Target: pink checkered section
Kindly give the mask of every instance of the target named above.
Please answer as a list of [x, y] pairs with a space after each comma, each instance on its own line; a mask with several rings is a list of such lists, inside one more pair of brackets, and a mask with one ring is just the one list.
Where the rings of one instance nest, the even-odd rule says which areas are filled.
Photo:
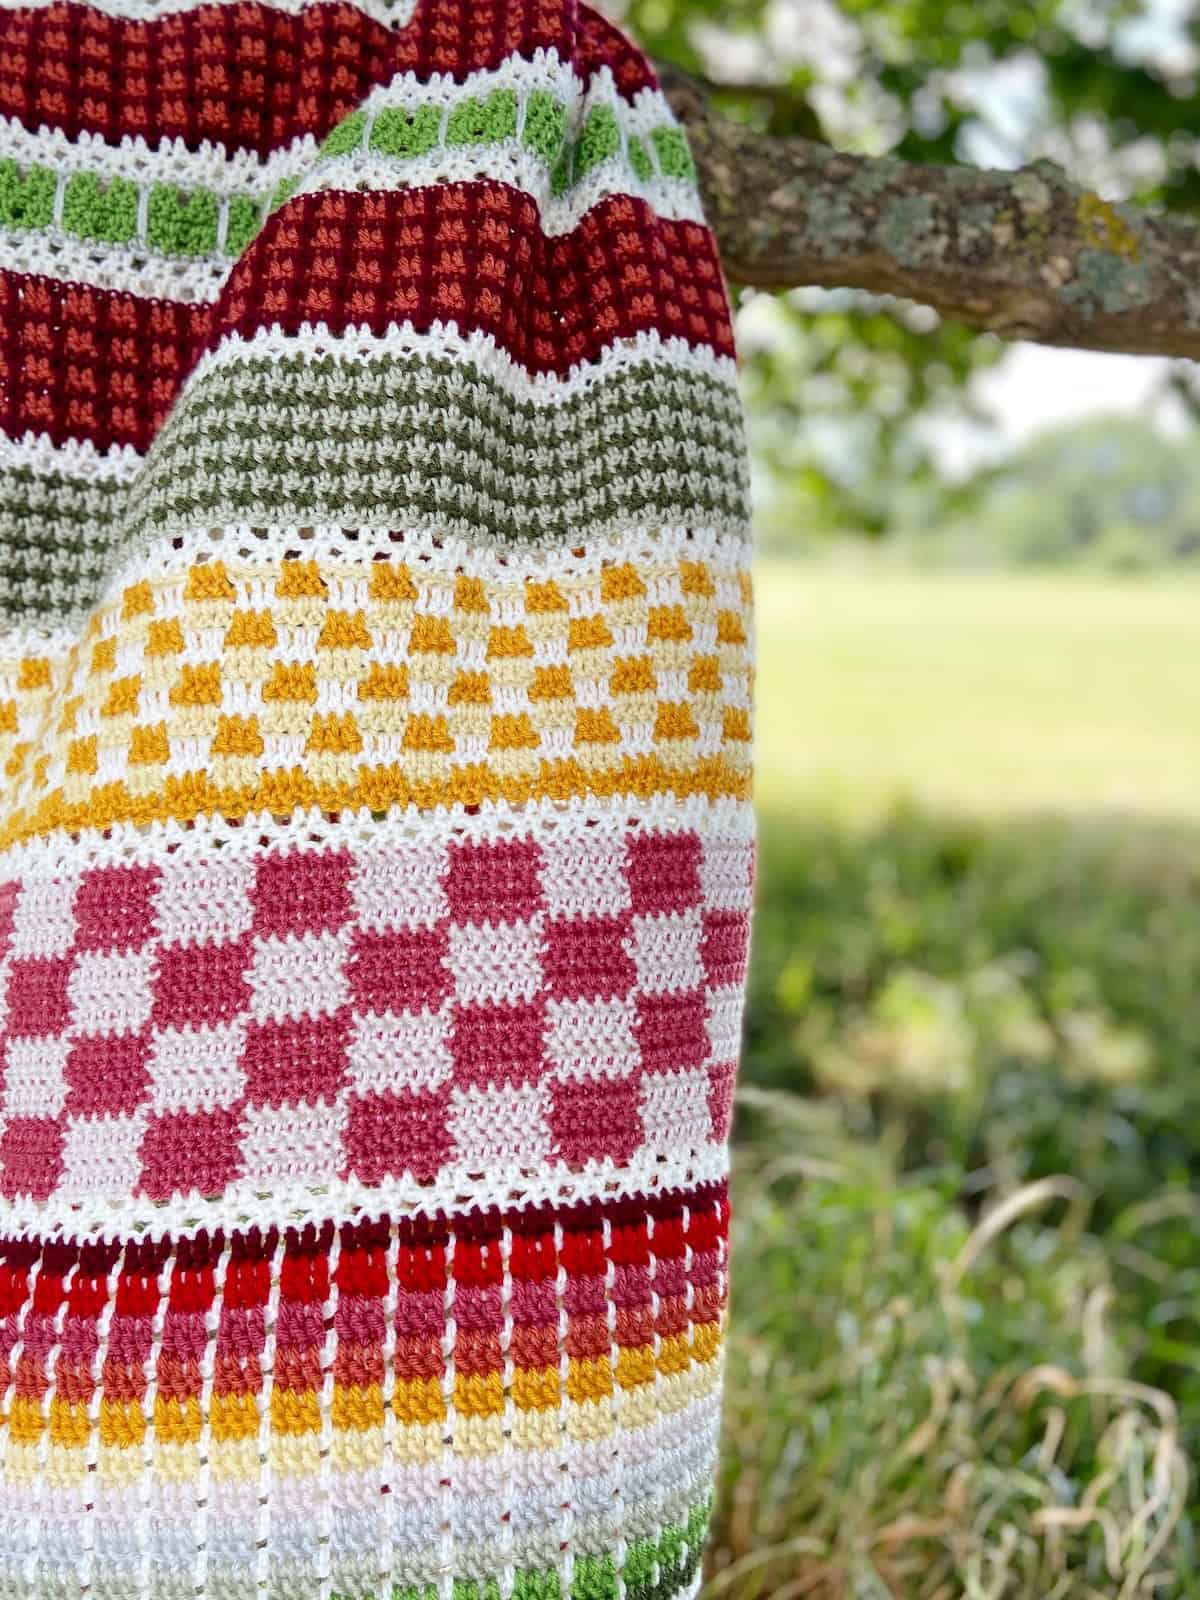
[[182, 852], [156, 865], [111, 865], [68, 876], [0, 882], [0, 1192], [6, 1197], [215, 1194], [239, 1179], [263, 1186], [354, 1176], [367, 1184], [402, 1175], [430, 1183], [444, 1173], [629, 1162], [647, 1152], [703, 1148], [726, 1140], [740, 1030], [753, 864], [748, 840], [631, 826], [624, 835], [599, 828], [543, 837], [330, 849]]

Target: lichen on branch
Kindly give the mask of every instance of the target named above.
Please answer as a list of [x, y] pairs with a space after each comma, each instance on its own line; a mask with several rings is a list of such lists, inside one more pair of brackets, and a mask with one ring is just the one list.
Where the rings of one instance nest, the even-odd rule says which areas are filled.
[[662, 88], [686, 127], [727, 276], [739, 284], [778, 289], [810, 285], [857, 288], [914, 299], [974, 328], [1055, 345], [1200, 359], [1200, 226], [1180, 218], [1107, 201], [1073, 183], [1061, 169], [1045, 161], [1016, 172], [853, 156], [808, 139], [768, 137], [715, 111], [702, 84], [669, 65], [658, 64]]

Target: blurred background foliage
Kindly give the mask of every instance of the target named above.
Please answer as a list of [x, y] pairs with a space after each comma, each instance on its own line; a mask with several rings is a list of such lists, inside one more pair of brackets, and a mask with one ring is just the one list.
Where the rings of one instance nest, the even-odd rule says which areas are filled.
[[[606, 6], [650, 52], [706, 77], [721, 108], [772, 133], [802, 135], [866, 154], [894, 154], [908, 159], [1015, 167], [1048, 158], [1111, 200], [1130, 200], [1191, 213], [1200, 212], [1200, 136], [1195, 75], [1200, 43], [1200, 6], [1184, 0], [810, 0], [614, 0]], [[887, 533], [898, 491], [923, 487], [927, 517], [962, 514], [988, 476], [967, 483], [947, 477], [937, 451], [937, 425], [953, 420], [989, 424], [971, 381], [1005, 354], [1000, 341], [942, 322], [929, 311], [856, 293], [799, 290], [787, 295], [738, 294], [747, 401], [755, 416], [754, 451], [773, 538], [786, 528]], [[1165, 371], [1162, 379], [1191, 408], [1197, 401], [1190, 373]]]
[[1200, 841], [1195, 830], [1126, 830], [1062, 819], [983, 824], [901, 810], [863, 830], [819, 818], [767, 818], [736, 1162], [734, 1311], [724, 1479], [709, 1593], [743, 1596], [1006, 1597], [1194, 1596], [1200, 1593], [1195, 1463], [1200, 1457], [1200, 1015], [1194, 988], [1200, 965]]
[[1200, 1595], [1200, 677], [1196, 579], [1163, 574], [972, 572], [774, 558], [759, 563], [759, 874], [735, 1160], [734, 1306], [722, 1490], [708, 1594], [879, 1600], [1127, 1600]]
[[[740, 1600], [1200, 1600], [1200, 572], [1200, 486], [1195, 371], [1185, 363], [1147, 363], [1140, 409], [1119, 392], [1031, 436], [991, 408], [1008, 350], [919, 308], [845, 291], [739, 295], [738, 328], [754, 458], [759, 539], [759, 886], [735, 1160], [734, 1304], [722, 1479], [705, 1595]], [[869, 153], [1008, 166], [1050, 158], [1107, 197], [1200, 212], [1200, 5], [1179, 0], [627, 0], [607, 6], [651, 52], [707, 77], [724, 109], [761, 127]]]
[[891, 540], [897, 555], [923, 567], [1060, 567], [1130, 573], [1200, 564], [1200, 455], [1190, 434], [1170, 438], [1148, 422], [1135, 418], [1101, 417], [1045, 430], [1005, 461], [974, 478], [968, 503], [961, 493], [956, 503], [944, 502], [932, 516], [920, 486], [910, 486], [896, 495]]

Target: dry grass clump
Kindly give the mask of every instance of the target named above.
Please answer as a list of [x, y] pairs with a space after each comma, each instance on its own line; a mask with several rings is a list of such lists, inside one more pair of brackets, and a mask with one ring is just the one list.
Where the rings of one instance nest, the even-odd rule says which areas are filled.
[[1200, 1570], [1187, 1517], [1189, 1470], [1172, 1397], [1129, 1376], [1135, 1331], [1122, 1329], [1114, 1287], [1113, 1243], [1088, 1231], [1090, 1194], [1074, 1179], [1049, 1177], [989, 1198], [975, 1219], [964, 1206], [962, 1172], [901, 1173], [896, 1142], [851, 1138], [837, 1109], [780, 1092], [746, 1088], [735, 1185], [734, 1306], [724, 1445], [726, 1462], [704, 1596], [729, 1600], [1160, 1600], [1200, 1594]]

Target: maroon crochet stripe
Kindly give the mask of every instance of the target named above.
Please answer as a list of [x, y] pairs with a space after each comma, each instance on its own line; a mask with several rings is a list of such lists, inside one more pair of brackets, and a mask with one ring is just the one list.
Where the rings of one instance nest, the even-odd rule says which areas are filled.
[[616, 86], [622, 95], [631, 98], [643, 89], [657, 87], [657, 79], [648, 61], [621, 31], [588, 5], [579, 5], [574, 58], [577, 72], [585, 81], [604, 66], [612, 71]]
[[663, 220], [644, 202], [625, 195], [610, 196], [592, 208], [568, 234], [545, 236], [535, 200], [516, 189], [488, 180], [382, 192], [325, 191], [301, 197], [278, 213], [234, 269], [218, 307], [220, 327], [248, 335], [267, 324], [295, 333], [304, 322], [326, 321], [334, 332], [363, 324], [376, 334], [406, 320], [422, 330], [439, 321], [491, 333], [514, 359], [533, 372], [565, 374], [575, 363], [594, 358], [615, 341], [651, 329], [733, 356], [729, 314], [714, 238], [703, 224]]
[[405, 322], [422, 331], [439, 322], [490, 333], [512, 358], [533, 372], [564, 374], [576, 363], [595, 359], [614, 342], [652, 329], [732, 357], [732, 334], [715, 241], [703, 224], [662, 220], [641, 200], [614, 195], [592, 208], [571, 233], [546, 237], [533, 199], [500, 183], [485, 181], [389, 192], [323, 192], [294, 199], [276, 214], [236, 266], [216, 305], [191, 307], [10, 272], [0, 272], [0, 428], [12, 438], [31, 431], [58, 442], [84, 438], [103, 450], [115, 444], [147, 450], [195, 360], [230, 331], [249, 336], [265, 326], [295, 334], [304, 323], [323, 323], [335, 334], [357, 325], [378, 334]]
[[347, 3], [314, 3], [295, 15], [249, 0], [237, 5], [211, 5], [146, 21], [124, 20], [76, 3], [0, 11], [0, 112], [32, 130], [55, 127], [73, 138], [86, 131], [112, 142], [139, 135], [155, 146], [164, 138], [179, 138], [192, 149], [207, 141], [264, 155], [307, 133], [320, 139], [375, 87], [399, 73], [447, 74], [457, 81], [474, 71], [494, 68], [505, 58], [551, 48], [574, 61], [582, 79], [608, 65], [622, 93], [632, 95], [655, 81], [649, 69], [615, 28], [583, 7], [577, 18], [558, 0], [423, 0], [408, 27], [393, 31]]
[[73, 439], [93, 442], [99, 450], [127, 444], [144, 453], [173, 403], [190, 363], [198, 326], [206, 326], [213, 309], [159, 301], [0, 269], [0, 429], [14, 439], [28, 433], [47, 436], [57, 445]]

